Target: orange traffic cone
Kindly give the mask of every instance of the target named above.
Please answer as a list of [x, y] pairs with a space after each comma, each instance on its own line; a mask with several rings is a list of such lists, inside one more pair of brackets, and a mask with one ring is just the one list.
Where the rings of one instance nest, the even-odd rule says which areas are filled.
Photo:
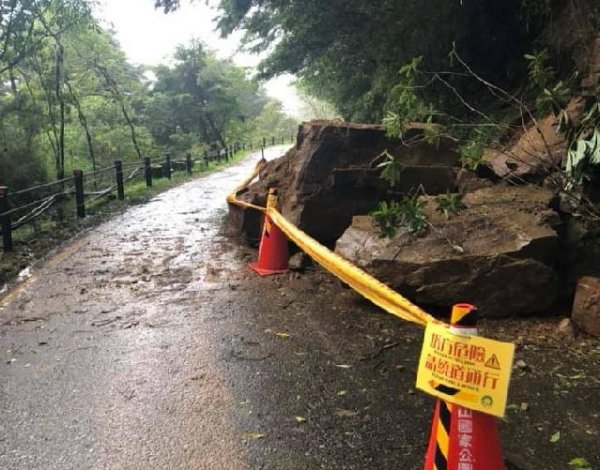
[[[504, 466], [496, 420], [493, 416], [438, 400], [435, 408], [431, 433], [424, 469], [429, 470], [505, 470]], [[458, 304], [453, 307], [451, 321], [452, 329], [461, 331], [468, 334], [476, 334], [475, 322], [476, 320], [475, 307], [468, 304]]]
[[[268, 216], [265, 216], [263, 227], [261, 240], [259, 248], [258, 261], [254, 263], [249, 264], [250, 268], [262, 276], [284, 273], [288, 270], [288, 263], [289, 255], [287, 238], [279, 228], [271, 220]], [[275, 188], [270, 188], [267, 200], [267, 208], [276, 207], [277, 203], [277, 196]]]

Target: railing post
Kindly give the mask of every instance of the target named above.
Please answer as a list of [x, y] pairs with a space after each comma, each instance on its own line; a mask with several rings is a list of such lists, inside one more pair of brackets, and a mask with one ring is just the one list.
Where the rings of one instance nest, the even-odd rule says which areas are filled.
[[166, 153], [165, 155], [165, 159], [164, 166], [166, 173], [166, 177], [169, 179], [171, 179], [171, 155], [170, 153]]
[[261, 156], [263, 160], [265, 159], [264, 152], [264, 148], [265, 147], [261, 148]]
[[249, 146], [250, 150], [253, 150], [253, 146], [252, 141], [250, 141]]
[[186, 170], [188, 175], [191, 175], [192, 173], [192, 157], [190, 153], [187, 153], [186, 156]]
[[205, 150], [204, 155], [204, 162], [207, 169], [209, 165], [209, 156], [208, 151]]
[[118, 200], [125, 200], [124, 188], [123, 169], [121, 160], [114, 161], [115, 169], [115, 173], [117, 189], [117, 194]]
[[4, 252], [8, 252], [13, 250], [12, 236], [10, 214], [4, 214], [9, 210], [8, 197], [8, 188], [4, 186], [0, 186], [0, 225], [2, 229], [3, 246]]
[[146, 187], [152, 187], [153, 184], [152, 179], [152, 174], [151, 161], [150, 157], [145, 157], [144, 160], [144, 172], [146, 183]]
[[83, 174], [82, 170], [76, 169], [78, 170], [73, 170], [75, 190], [76, 205], [77, 211], [77, 215], [80, 219], [86, 217], [86, 213], [84, 195]]
[[263, 148], [266, 147], [266, 137], [263, 137], [263, 142], [262, 146]]
[[272, 136], [272, 144], [274, 147], [275, 143], [275, 138], [276, 137]]

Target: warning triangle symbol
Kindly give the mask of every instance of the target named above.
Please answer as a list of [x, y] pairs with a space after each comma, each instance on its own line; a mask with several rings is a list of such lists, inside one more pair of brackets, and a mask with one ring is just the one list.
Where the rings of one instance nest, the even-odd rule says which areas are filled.
[[491, 368], [499, 370], [501, 369], [499, 361], [496, 355], [497, 354], [492, 354], [485, 363], [485, 366]]

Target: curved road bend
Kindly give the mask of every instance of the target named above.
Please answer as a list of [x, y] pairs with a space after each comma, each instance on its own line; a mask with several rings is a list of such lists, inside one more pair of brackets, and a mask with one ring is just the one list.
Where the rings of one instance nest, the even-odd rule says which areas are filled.
[[[0, 470], [208, 470], [421, 469], [430, 424], [432, 401], [414, 390], [414, 377], [422, 330], [375, 310], [318, 268], [299, 274], [260, 278], [247, 268], [248, 256], [257, 256], [223, 234], [226, 194], [249, 174], [259, 156], [254, 155], [239, 165], [173, 189], [76, 238], [31, 271], [30, 279], [0, 298]], [[285, 149], [270, 150], [266, 158], [275, 158]]]

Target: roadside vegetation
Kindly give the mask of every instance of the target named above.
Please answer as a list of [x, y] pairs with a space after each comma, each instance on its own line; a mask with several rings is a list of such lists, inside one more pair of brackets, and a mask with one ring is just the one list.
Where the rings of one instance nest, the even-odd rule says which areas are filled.
[[180, 45], [170, 64], [156, 67], [136, 66], [129, 63], [111, 31], [102, 28], [94, 16], [93, 2], [86, 0], [16, 0], [1, 3], [0, 11], [0, 183], [14, 191], [47, 181], [71, 176], [73, 169], [82, 169], [86, 172], [111, 165], [116, 160], [135, 161], [169, 152], [179, 158], [189, 151], [196, 155], [237, 142], [257, 142], [263, 138], [289, 136], [296, 131], [297, 122], [284, 114], [281, 103], [267, 96], [257, 81], [251, 78], [249, 72], [227, 60], [221, 60], [200, 42]]

